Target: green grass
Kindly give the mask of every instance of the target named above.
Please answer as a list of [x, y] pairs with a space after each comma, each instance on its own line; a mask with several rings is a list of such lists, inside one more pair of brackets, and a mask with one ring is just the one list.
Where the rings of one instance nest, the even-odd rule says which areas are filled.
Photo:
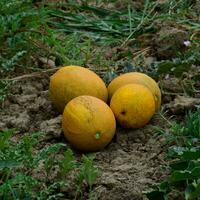
[[[85, 32], [91, 36], [96, 42], [104, 45], [108, 45], [122, 43], [132, 38], [135, 38], [140, 35], [144, 33], [154, 32], [156, 31], [154, 27], [155, 22], [173, 21], [179, 24], [185, 24], [186, 27], [189, 23], [195, 30], [199, 29], [198, 22], [188, 17], [192, 9], [193, 2], [188, 0], [180, 1], [170, 0], [165, 3], [161, 5], [154, 1], [146, 0], [143, 8], [137, 10], [127, 4], [127, 8], [121, 11], [113, 8], [112, 10], [100, 7], [90, 5], [86, 4], [78, 4], [77, 2], [71, 3], [66, 3], [62, 5], [67, 9], [65, 10], [60, 10], [56, 9], [49, 12], [51, 18], [49, 22], [51, 26], [55, 27], [58, 32], [72, 33], [77, 32]], [[158, 8], [161, 12], [156, 12]]]
[[13, 0], [9, 1], [3, 0], [0, 3], [0, 15], [1, 13], [0, 22], [0, 40], [1, 44], [0, 55], [0, 71], [9, 71], [14, 69], [14, 67], [20, 65], [22, 59], [26, 64], [31, 63], [27, 61], [30, 57], [36, 50], [35, 46], [30, 45], [30, 39], [40, 39], [42, 33], [41, 28], [43, 25], [45, 29], [44, 21], [46, 21], [46, 10], [44, 9], [37, 10], [33, 5], [31, 0], [26, 1], [24, 0]]
[[40, 7], [38, 8], [34, 5], [32, 0], [24, 1], [14, 0], [10, 1], [2, 0], [0, 4], [1, 9], [0, 10], [1, 17], [0, 18], [0, 40], [1, 44], [0, 53], [0, 72], [3, 73], [15, 70], [17, 68], [27, 69], [28, 68], [33, 70], [40, 68], [34, 60], [38, 61], [40, 57], [46, 57], [55, 60], [56, 65], [70, 64], [85, 65], [88, 61], [93, 55], [91, 54], [92, 50], [91, 41], [88, 37], [81, 34], [74, 33], [66, 35], [65, 33], [57, 33], [57, 31], [48, 26], [50, 19], [50, 12], [53, 11], [49, 8]]
[[168, 141], [169, 147], [167, 154], [167, 159], [170, 164], [166, 167], [169, 169], [170, 173], [169, 177], [165, 180], [154, 190], [145, 194], [149, 200], [153, 200], [156, 199], [161, 200], [168, 199], [169, 195], [171, 195], [175, 198], [180, 198], [188, 200], [195, 200], [200, 198], [200, 109], [196, 109], [198, 110], [194, 112], [190, 112], [186, 117], [185, 121], [182, 123], [177, 123], [173, 124], [170, 130], [170, 133], [166, 135]]
[[[118, 58], [115, 56], [114, 60], [105, 59], [101, 49], [108, 47], [127, 46], [130, 40], [136, 41], [129, 46], [136, 51], [141, 49], [141, 41], [136, 39], [145, 34], [152, 34], [152, 37], [157, 30], [156, 23], [172, 22], [187, 29], [192, 35], [193, 31], [199, 31], [199, 22], [191, 18], [193, 1], [189, 0], [180, 1], [170, 0], [161, 5], [151, 0], [147, 0], [141, 9], [134, 9], [129, 1], [126, 2], [127, 6], [122, 11], [113, 8], [112, 10], [100, 6], [105, 5], [109, 1], [84, 1], [81, 4], [75, 1], [69, 1], [68, 3], [60, 2], [60, 7], [55, 5], [43, 6], [36, 7], [33, 0], [24, 1], [14, 0], [10, 1], [2, 0], [0, 3], [0, 25], [0, 40], [1, 44], [0, 53], [0, 72], [15, 70], [17, 68], [25, 68], [36, 69], [40, 68], [36, 62], [41, 56], [53, 59], [57, 65], [65, 65], [74, 64], [86, 66], [91, 65], [99, 67], [115, 66], [119, 60], [132, 61], [132, 56], [131, 52], [123, 55], [123, 58]], [[195, 58], [187, 57], [183, 60], [184, 54], [176, 59], [159, 63], [155, 63], [154, 68], [149, 67], [150, 70], [157, 69], [158, 73], [163, 73], [163, 71], [170, 71], [171, 68], [177, 68], [177, 71], [183, 71], [194, 63], [194, 61], [199, 55], [195, 56]], [[187, 67], [180, 69], [180, 65], [185, 65], [187, 62]], [[169, 68], [163, 67], [169, 64], [174, 67]], [[190, 51], [198, 53], [199, 49]], [[99, 51], [94, 51], [94, 49], [99, 49]]]
[[66, 4], [66, 7], [68, 7], [68, 11], [60, 10], [53, 10], [50, 12], [51, 20], [48, 24], [53, 27], [59, 32], [71, 33], [78, 32], [82, 32], [86, 33], [98, 44], [105, 46], [115, 45], [119, 45], [125, 42], [130, 38], [148, 31], [151, 27], [152, 21], [153, 23], [152, 13], [154, 9], [154, 4], [149, 3], [147, 0], [144, 9], [141, 11], [137, 11], [129, 7], [123, 11], [114, 10], [110, 10], [103, 8], [93, 6], [85, 5], [80, 5], [76, 3]]
[[[16, 200], [23, 199], [37, 199], [41, 200], [52, 199], [57, 199], [60, 197], [66, 197], [65, 191], [67, 191], [71, 187], [75, 192], [76, 199], [84, 199], [86, 194], [88, 194], [88, 199], [96, 196], [93, 192], [93, 185], [100, 173], [94, 165], [94, 156], [82, 156], [81, 161], [77, 161], [72, 151], [63, 143], [59, 143], [47, 145], [43, 144], [43, 148], [40, 144], [45, 136], [43, 133], [36, 133], [29, 135], [21, 136], [19, 140], [14, 139], [15, 131], [10, 129], [0, 133], [0, 174], [1, 178], [0, 191], [0, 199], [5, 200], [12, 199]], [[70, 174], [74, 174], [74, 178], [69, 179]], [[72, 193], [70, 197], [75, 198]], [[61, 188], [65, 188], [64, 192]]]
[[[115, 9], [109, 10], [105, 8], [94, 6], [87, 4], [81, 4], [75, 3], [64, 4], [63, 7], [66, 7], [66, 10], [60, 10], [56, 9], [49, 12], [50, 18], [48, 25], [53, 28], [59, 33], [73, 34], [75, 32], [81, 34], [87, 34], [93, 43], [101, 47], [107, 46], [112, 47], [118, 46], [122, 47], [127, 46], [130, 40], [134, 40], [133, 44], [129, 45], [132, 49], [136, 51], [141, 48], [142, 42], [138, 39], [141, 35], [150, 34], [152, 38], [158, 30], [156, 24], [163, 23], [173, 23], [185, 30], [187, 30], [191, 36], [191, 47], [184, 51], [181, 48], [176, 50], [177, 57], [169, 60], [156, 61], [150, 66], [146, 66], [145, 72], [157, 77], [164, 74], [172, 74], [180, 77], [183, 73], [188, 71], [192, 65], [199, 64], [199, 52], [200, 48], [198, 40], [195, 36], [194, 31], [199, 31], [199, 24], [195, 17], [191, 19], [192, 13], [192, 7], [194, 2], [189, 0], [180, 1], [170, 0], [161, 5], [153, 1], [146, 0], [144, 6], [139, 10], [135, 10], [133, 7], [129, 6], [122, 11]], [[131, 62], [133, 57], [131, 52], [123, 54], [123, 59], [118, 58], [111, 66], [119, 65], [119, 60]], [[137, 62], [135, 64], [137, 69], [141, 69]], [[145, 65], [144, 61], [141, 65]], [[125, 67], [125, 63], [123, 63], [123, 67]], [[97, 63], [93, 62], [94, 66]], [[131, 69], [135, 71], [135, 68]]]

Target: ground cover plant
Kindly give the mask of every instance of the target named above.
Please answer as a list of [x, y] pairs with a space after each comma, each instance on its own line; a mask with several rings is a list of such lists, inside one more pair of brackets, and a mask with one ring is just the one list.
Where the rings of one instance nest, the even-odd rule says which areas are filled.
[[197, 199], [200, 197], [199, 182], [199, 175], [200, 171], [199, 164], [199, 156], [200, 158], [199, 149], [200, 123], [200, 109], [197, 109], [194, 113], [190, 112], [186, 117], [185, 121], [182, 123], [176, 123], [172, 125], [169, 135], [166, 136], [170, 145], [167, 153], [167, 157], [170, 161], [169, 166], [170, 171], [170, 175], [167, 180], [166, 180], [159, 185], [158, 189], [147, 194], [148, 199], [167, 199], [167, 196], [171, 195], [175, 198], [190, 199]]
[[[83, 185], [88, 186], [89, 195], [92, 195], [92, 186], [99, 174], [98, 170], [93, 165], [93, 157], [89, 156], [83, 156], [81, 162], [77, 162], [72, 151], [66, 148], [66, 145], [62, 143], [53, 144], [40, 149], [34, 149], [44, 135], [41, 133], [35, 133], [30, 136], [28, 135], [24, 136], [18, 141], [13, 141], [12, 136], [15, 130], [9, 129], [1, 133], [0, 139], [1, 149], [1, 163], [0, 161], [1, 178], [0, 195], [1, 199], [22, 199], [26, 198], [31, 199], [56, 199], [64, 196], [62, 189], [70, 186], [67, 176], [70, 173], [75, 170], [75, 174], [76, 184], [75, 188], [76, 192], [76, 197], [79, 199], [83, 198], [81, 193]], [[62, 151], [62, 155], [58, 156], [59, 151]], [[54, 179], [50, 180], [53, 172]], [[42, 169], [44, 174], [40, 175]]]
[[[53, 0], [49, 1], [43, 0], [0, 0], [0, 7], [0, 154], [0, 199], [102, 199], [106, 200], [131, 199], [200, 199], [199, 169], [200, 93], [200, 5], [198, 0], [149, 0], [137, 1], [77, 0], [70, 1]], [[85, 154], [75, 151], [65, 139], [61, 127], [61, 115], [55, 108], [50, 99], [48, 89], [51, 75], [65, 65], [78, 65], [83, 66], [97, 73], [107, 85], [117, 76], [124, 73], [137, 71], [147, 74], [157, 81], [162, 93], [162, 107], [144, 128], [127, 130], [118, 125], [115, 138], [104, 150], [90, 154]]]

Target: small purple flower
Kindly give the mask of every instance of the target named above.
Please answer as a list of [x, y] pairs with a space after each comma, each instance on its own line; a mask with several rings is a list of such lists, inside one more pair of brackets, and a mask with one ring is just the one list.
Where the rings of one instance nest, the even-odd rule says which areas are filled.
[[187, 47], [191, 46], [191, 42], [188, 40], [186, 41], [184, 41], [183, 44]]

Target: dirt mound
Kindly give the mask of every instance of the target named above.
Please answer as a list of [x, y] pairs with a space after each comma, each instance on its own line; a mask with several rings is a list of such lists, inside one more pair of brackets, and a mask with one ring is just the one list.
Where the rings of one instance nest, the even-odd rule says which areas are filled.
[[[94, 188], [100, 199], [107, 200], [129, 199], [133, 200], [135, 199], [139, 200], [144, 198], [142, 192], [149, 189], [165, 176], [166, 172], [161, 167], [163, 163], [163, 156], [162, 139], [158, 137], [154, 137], [155, 133], [154, 125], [165, 126], [159, 116], [155, 116], [149, 125], [145, 126], [145, 128], [136, 130], [123, 130], [118, 127], [116, 139], [103, 151], [96, 153], [96, 158], [95, 163], [102, 172], [101, 176], [96, 183]], [[39, 131], [46, 132], [49, 141], [53, 143], [63, 141], [63, 137], [60, 124], [61, 116], [54, 108], [49, 99], [48, 90], [49, 80], [49, 76], [41, 76], [19, 80], [13, 85], [9, 94], [0, 111], [0, 130], [8, 128], [16, 128], [19, 132], [20, 135], [24, 133], [31, 133]]]

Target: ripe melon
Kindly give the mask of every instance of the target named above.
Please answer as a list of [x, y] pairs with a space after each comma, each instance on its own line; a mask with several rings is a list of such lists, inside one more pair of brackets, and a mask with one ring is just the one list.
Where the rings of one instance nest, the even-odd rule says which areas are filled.
[[147, 75], [143, 73], [135, 72], [129, 72], [131, 73], [126, 73], [117, 77], [114, 79], [112, 81], [108, 86], [108, 91], [109, 99], [111, 99], [116, 90], [123, 86], [127, 84], [140, 84], [146, 86], [152, 93], [154, 97], [155, 101], [156, 110], [158, 110], [160, 108], [161, 102], [161, 92], [157, 84], [152, 78]]
[[112, 139], [115, 133], [116, 127], [116, 123], [114, 115], [112, 111], [108, 105], [104, 102], [96, 97], [88, 96], [79, 96], [70, 101], [66, 106], [63, 113], [62, 124], [63, 131], [66, 138], [71, 144], [75, 148], [81, 151], [91, 152], [92, 151], [98, 151], [104, 148]]
[[114, 94], [111, 99], [110, 106], [119, 124], [125, 128], [138, 128], [142, 127], [146, 124], [147, 124], [154, 114], [155, 112], [155, 103], [154, 98], [150, 90], [146, 87], [142, 85], [136, 84], [127, 84], [127, 85], [120, 87]]
[[83, 67], [77, 66], [65, 66], [60, 69], [54, 74], [50, 77], [50, 84], [49, 88], [50, 94], [51, 99], [57, 109], [61, 112], [63, 112], [65, 106], [69, 101], [78, 96], [83, 95], [90, 95], [98, 98], [106, 102], [108, 97], [108, 92], [105, 84], [101, 78], [96, 74], [92, 71]]

